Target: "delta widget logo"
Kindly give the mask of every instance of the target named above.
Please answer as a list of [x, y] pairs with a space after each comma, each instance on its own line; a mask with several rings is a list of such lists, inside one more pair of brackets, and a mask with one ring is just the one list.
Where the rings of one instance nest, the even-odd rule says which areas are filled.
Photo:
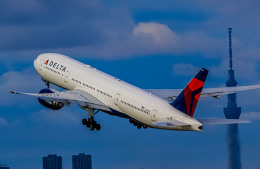
[[58, 70], [60, 70], [64, 72], [66, 71], [66, 67], [56, 62], [50, 61], [49, 63], [49, 59], [45, 61], [45, 65], [47, 65], [54, 68]]

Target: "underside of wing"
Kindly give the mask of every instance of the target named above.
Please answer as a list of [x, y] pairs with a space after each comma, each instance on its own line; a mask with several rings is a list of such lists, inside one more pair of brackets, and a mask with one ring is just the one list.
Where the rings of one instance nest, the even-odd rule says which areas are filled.
[[[234, 93], [241, 91], [256, 89], [260, 88], [260, 85], [250, 85], [252, 86], [247, 86], [231, 87], [213, 88], [203, 88], [200, 96], [203, 97], [210, 97], [221, 98], [218, 96], [222, 95]], [[171, 101], [175, 100], [175, 98], [179, 95], [182, 90], [183, 89], [146, 89], [146, 91], [151, 93], [166, 100]]]
[[17, 92], [11, 91], [11, 93], [26, 95], [34, 96], [39, 98], [40, 99], [51, 101], [55, 101], [63, 103], [64, 105], [77, 104], [82, 107], [85, 107], [97, 109], [106, 111], [110, 111], [109, 107], [107, 106], [99, 100], [87, 92], [84, 91], [79, 89], [74, 90], [62, 92], [46, 93], [29, 93]]

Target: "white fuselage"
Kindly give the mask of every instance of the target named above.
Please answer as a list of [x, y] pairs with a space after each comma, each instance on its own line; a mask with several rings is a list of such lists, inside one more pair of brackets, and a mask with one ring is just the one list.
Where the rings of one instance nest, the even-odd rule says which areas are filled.
[[[203, 125], [195, 119], [181, 112], [173, 107], [165, 100], [116, 78], [102, 72], [88, 65], [86, 65], [71, 58], [60, 54], [47, 53], [39, 55], [34, 62], [34, 66], [36, 70], [40, 75], [43, 78], [49, 82], [68, 90], [81, 89], [95, 97], [114, 111], [126, 116], [150, 127], [173, 130], [189, 130], [202, 131], [198, 127]], [[157, 126], [153, 124], [156, 122], [165, 121], [173, 119], [191, 125], [189, 126]]]

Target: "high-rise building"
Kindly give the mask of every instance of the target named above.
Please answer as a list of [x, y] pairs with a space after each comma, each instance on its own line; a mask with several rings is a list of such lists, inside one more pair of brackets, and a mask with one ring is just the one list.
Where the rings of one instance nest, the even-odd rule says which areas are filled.
[[92, 169], [92, 164], [91, 155], [86, 155], [83, 153], [79, 153], [79, 155], [73, 155], [72, 158], [72, 165], [73, 169]]
[[0, 164], [0, 169], [9, 169], [9, 167], [5, 164]]
[[[231, 94], [228, 94], [228, 105], [225, 109], [224, 107], [224, 113], [227, 119], [239, 119], [241, 112], [241, 107], [237, 107], [237, 94], [235, 93]], [[233, 71], [232, 52], [232, 43], [231, 38], [232, 28], [228, 28], [229, 38], [229, 67], [230, 69], [228, 71], [228, 79], [226, 83], [226, 86], [229, 87], [233, 87], [237, 86], [237, 81], [235, 80], [234, 69]]]
[[[228, 155], [228, 165], [229, 169], [241, 169], [241, 165], [240, 146], [238, 124], [228, 124], [227, 127], [227, 135]], [[224, 109], [224, 113], [226, 118], [229, 119], [239, 119], [241, 112], [241, 107], [237, 107], [237, 95], [238, 94], [234, 93], [233, 94], [229, 94], [227, 97], [228, 101], [228, 105]], [[232, 43], [231, 38], [232, 28], [228, 28], [229, 38], [229, 62], [228, 79], [226, 83], [227, 88], [228, 87], [232, 87], [237, 86], [237, 82], [235, 78], [232, 61]]]
[[43, 169], [62, 169], [62, 158], [61, 156], [53, 155], [48, 155], [47, 157], [43, 157]]

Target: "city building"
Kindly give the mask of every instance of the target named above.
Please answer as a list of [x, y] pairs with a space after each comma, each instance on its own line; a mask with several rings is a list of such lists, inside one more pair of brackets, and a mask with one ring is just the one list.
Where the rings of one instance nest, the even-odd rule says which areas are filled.
[[[228, 155], [228, 168], [231, 169], [241, 169], [240, 143], [239, 136], [238, 124], [228, 124], [227, 127], [227, 135]], [[233, 94], [229, 94], [227, 97], [228, 103], [227, 107], [224, 108], [224, 112], [226, 119], [239, 119], [241, 112], [241, 107], [237, 107], [237, 95], [238, 94], [234, 93]], [[237, 86], [237, 81], [235, 80], [235, 76], [233, 68], [232, 57], [232, 43], [231, 38], [232, 28], [228, 28], [229, 38], [229, 62], [228, 79], [226, 83], [227, 88], [228, 87], [233, 87]]]
[[9, 167], [5, 164], [0, 164], [0, 169], [9, 169]]
[[92, 164], [91, 155], [86, 155], [83, 153], [79, 153], [79, 155], [73, 155], [72, 158], [72, 168], [75, 169], [92, 169]]
[[[225, 109], [224, 107], [224, 113], [227, 119], [239, 119], [241, 112], [241, 107], [237, 107], [237, 94], [235, 93], [231, 94], [230, 94], [226, 97], [228, 97], [228, 105]], [[229, 87], [233, 87], [237, 86], [237, 81], [235, 80], [235, 76], [233, 68], [232, 55], [232, 43], [231, 38], [232, 28], [228, 28], [229, 38], [229, 67], [230, 69], [228, 71], [228, 79], [226, 83], [226, 86]]]
[[43, 157], [43, 169], [62, 169], [62, 158], [61, 156], [53, 155], [48, 155], [47, 157]]

